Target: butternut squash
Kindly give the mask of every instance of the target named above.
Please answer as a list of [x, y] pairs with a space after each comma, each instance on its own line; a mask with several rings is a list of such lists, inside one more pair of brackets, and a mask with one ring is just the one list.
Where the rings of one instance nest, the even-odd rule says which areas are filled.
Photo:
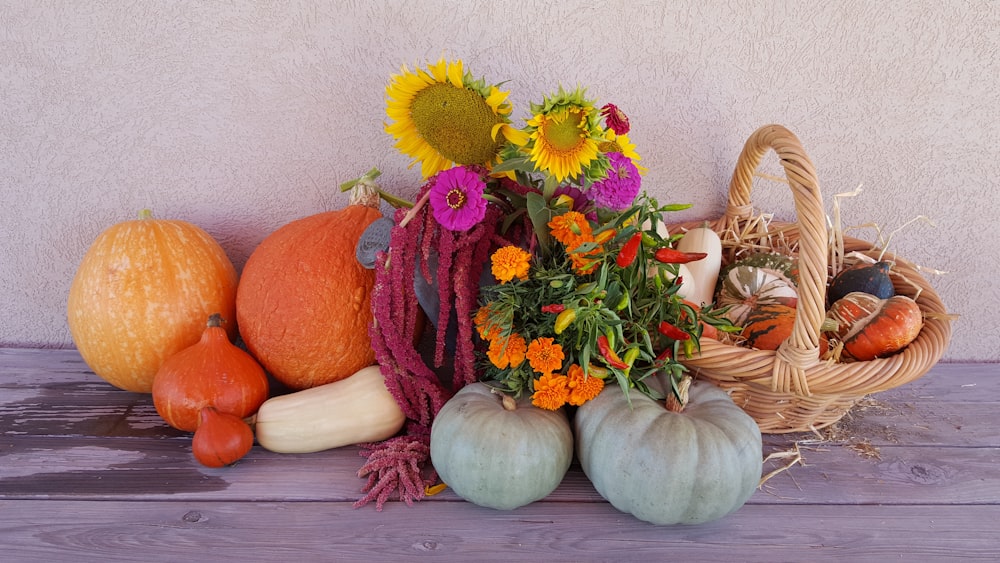
[[310, 453], [355, 444], [383, 440], [393, 436], [402, 428], [405, 418], [395, 399], [386, 388], [384, 378], [378, 366], [373, 365], [365, 368], [342, 380], [268, 399], [260, 407], [254, 420], [254, 424], [257, 442], [265, 449], [280, 453]]
[[691, 274], [694, 290], [684, 298], [700, 306], [712, 303], [721, 266], [722, 247], [719, 235], [707, 226], [689, 229], [675, 246], [677, 250], [685, 252], [703, 252], [708, 254], [704, 259], [691, 262], [686, 265]]

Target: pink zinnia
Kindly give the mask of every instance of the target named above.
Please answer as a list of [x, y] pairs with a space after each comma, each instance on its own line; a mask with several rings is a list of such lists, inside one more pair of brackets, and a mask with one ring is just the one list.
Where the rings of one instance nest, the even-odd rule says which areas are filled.
[[632, 205], [640, 190], [641, 182], [639, 171], [631, 159], [618, 152], [607, 153], [610, 163], [607, 175], [604, 179], [594, 183], [587, 194], [598, 206], [617, 211], [625, 210]]
[[483, 197], [485, 184], [480, 175], [461, 166], [438, 172], [429, 195], [434, 218], [445, 228], [452, 231], [465, 231], [476, 225], [484, 218], [486, 210], [486, 201]]
[[606, 124], [616, 135], [620, 135], [628, 133], [630, 129], [630, 123], [626, 114], [613, 104], [609, 103], [602, 107], [601, 114], [605, 119]]

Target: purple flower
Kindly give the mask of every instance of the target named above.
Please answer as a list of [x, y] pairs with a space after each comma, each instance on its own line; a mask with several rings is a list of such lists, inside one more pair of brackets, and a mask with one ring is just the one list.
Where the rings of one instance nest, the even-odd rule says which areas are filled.
[[486, 201], [483, 197], [485, 184], [480, 175], [461, 166], [439, 172], [429, 193], [429, 198], [434, 218], [445, 228], [452, 231], [465, 231], [476, 225], [484, 218], [486, 211]]
[[588, 196], [599, 206], [616, 211], [620, 211], [626, 209], [632, 205], [640, 190], [641, 182], [639, 171], [631, 159], [618, 152], [607, 153], [610, 163], [607, 175], [604, 179], [594, 183], [588, 192]]

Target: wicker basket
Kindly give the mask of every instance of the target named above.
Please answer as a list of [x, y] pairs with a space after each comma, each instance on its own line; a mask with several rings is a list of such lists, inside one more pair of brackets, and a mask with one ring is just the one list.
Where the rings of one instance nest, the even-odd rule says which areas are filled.
[[[917, 339], [894, 356], [865, 362], [837, 363], [819, 359], [819, 328], [825, 316], [829, 245], [827, 221], [814, 168], [796, 136], [781, 125], [767, 125], [755, 131], [747, 141], [737, 163], [730, 185], [727, 209], [723, 217], [707, 223], [723, 240], [723, 261], [731, 260], [741, 246], [766, 249], [777, 241], [797, 247], [799, 262], [799, 299], [792, 334], [777, 351], [761, 351], [703, 338], [699, 355], [683, 361], [696, 378], [705, 378], [730, 391], [733, 399], [755, 418], [764, 433], [804, 432], [821, 428], [840, 420], [857, 401], [867, 395], [912, 382], [926, 373], [943, 355], [952, 333], [943, 303], [913, 264], [886, 252], [882, 259], [894, 263], [891, 274], [896, 293], [915, 298], [926, 319]], [[767, 238], [749, 242], [733, 233], [745, 233], [754, 217], [750, 198], [753, 176], [768, 150], [775, 150], [792, 191], [798, 223], [769, 222]], [[855, 251], [877, 258], [871, 243], [844, 236], [844, 253]], [[670, 226], [673, 233], [705, 224], [705, 220]]]

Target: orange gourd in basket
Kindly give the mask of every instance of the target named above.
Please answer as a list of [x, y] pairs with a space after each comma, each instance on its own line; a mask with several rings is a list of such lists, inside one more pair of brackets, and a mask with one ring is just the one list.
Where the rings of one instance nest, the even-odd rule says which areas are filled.
[[[834, 362], [822, 359], [822, 324], [826, 316], [826, 295], [830, 249], [827, 222], [815, 169], [797, 137], [781, 125], [767, 125], [756, 130], [747, 140], [737, 162], [729, 188], [728, 202], [724, 216], [707, 224], [721, 236], [724, 267], [748, 252], [780, 252], [789, 247], [797, 249], [798, 271], [798, 299], [791, 334], [774, 350], [759, 350], [710, 339], [701, 339], [699, 352], [679, 360], [698, 378], [707, 379], [730, 391], [735, 401], [754, 417], [764, 432], [803, 432], [836, 423], [861, 397], [908, 383], [924, 375], [942, 357], [951, 335], [950, 319], [942, 302], [914, 265], [904, 259], [873, 248], [869, 242], [844, 236], [843, 254], [854, 252], [893, 264], [891, 275], [895, 293], [914, 299], [925, 320], [916, 338], [897, 354], [868, 361]], [[796, 206], [797, 223], [765, 222], [755, 213], [749, 197], [756, 170], [767, 152], [774, 150], [783, 169]], [[704, 225], [704, 219], [670, 227], [671, 232]], [[751, 228], [764, 222], [767, 230]]]
[[898, 295], [885, 299], [863, 292], [851, 292], [835, 302], [827, 313], [827, 320], [823, 325], [823, 330], [843, 343], [842, 357], [849, 361], [866, 361], [889, 356], [904, 348], [917, 337], [922, 326], [922, 314], [915, 301], [905, 296]]
[[315, 214], [289, 223], [269, 235], [253, 252], [245, 265], [236, 297], [237, 319], [241, 334], [249, 350], [277, 380], [294, 390], [310, 388], [343, 379], [374, 363], [375, 357], [368, 332], [372, 319], [370, 300], [376, 273], [360, 264], [356, 256], [356, 246], [364, 230], [380, 216], [378, 195], [367, 191], [359, 184], [346, 208]]

